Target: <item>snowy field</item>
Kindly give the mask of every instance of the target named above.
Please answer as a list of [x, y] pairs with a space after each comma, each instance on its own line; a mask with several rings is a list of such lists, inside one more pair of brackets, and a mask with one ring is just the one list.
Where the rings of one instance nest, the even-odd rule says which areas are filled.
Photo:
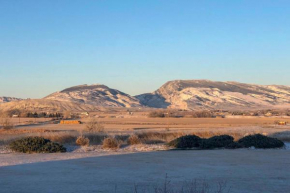
[[101, 152], [95, 151], [58, 154], [0, 154], [0, 160], [3, 165], [0, 169], [0, 192], [99, 192], [133, 192], [134, 187], [138, 187], [141, 190], [147, 190], [153, 192], [153, 188], [162, 185], [167, 174], [172, 186], [176, 188], [185, 182], [197, 179], [206, 179], [210, 185], [215, 186], [219, 181], [224, 181], [233, 193], [258, 193], [289, 192], [290, 188], [290, 151], [286, 149], [258, 150], [250, 149], [240, 149], [238, 150], [203, 150], [175, 151], [166, 151], [130, 153], [130, 151], [124, 152]]

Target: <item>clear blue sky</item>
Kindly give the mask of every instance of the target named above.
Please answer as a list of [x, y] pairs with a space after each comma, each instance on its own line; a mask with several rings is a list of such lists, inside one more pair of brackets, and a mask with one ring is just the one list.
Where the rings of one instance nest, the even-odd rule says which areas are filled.
[[284, 0], [139, 0], [60, 0], [0, 0], [0, 96], [11, 96], [27, 98], [39, 98], [71, 86], [83, 84], [101, 83], [133, 95], [154, 91], [168, 80], [181, 79], [205, 79], [227, 81], [236, 81], [261, 84], [279, 84], [290, 85], [290, 0]]

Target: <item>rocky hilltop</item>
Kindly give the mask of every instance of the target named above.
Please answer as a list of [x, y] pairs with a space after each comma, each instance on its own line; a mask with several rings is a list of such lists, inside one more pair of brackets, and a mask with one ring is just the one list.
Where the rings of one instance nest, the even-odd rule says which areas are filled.
[[178, 80], [174, 81], [170, 81], [165, 84], [156, 91], [152, 93], [142, 94], [135, 97], [139, 99], [141, 104], [146, 106], [158, 108], [171, 108], [192, 110], [201, 109], [241, 109], [262, 108], [260, 109], [269, 108], [290, 108], [290, 86], [268, 85], [263, 85], [247, 84], [235, 82], [223, 82], [204, 80]]
[[93, 106], [108, 107], [137, 107], [141, 106], [139, 102], [136, 98], [117, 90], [113, 89], [110, 88], [104, 85], [98, 84], [94, 84], [96, 85], [81, 85], [68, 88], [63, 90], [59, 92], [56, 92], [44, 98], [45, 99], [47, 99], [57, 101], [73, 102], [73, 103], [93, 105]]
[[5, 103], [13, 101], [19, 101], [23, 99], [12, 97], [0, 97], [0, 104], [3, 103]]

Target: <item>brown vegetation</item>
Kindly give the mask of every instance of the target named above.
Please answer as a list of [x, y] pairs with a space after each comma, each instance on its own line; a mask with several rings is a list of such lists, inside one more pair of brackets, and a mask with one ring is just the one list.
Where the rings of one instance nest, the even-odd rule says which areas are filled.
[[128, 139], [128, 144], [131, 145], [141, 144], [142, 143], [140, 138], [136, 135], [131, 135]]
[[76, 141], [76, 144], [80, 146], [89, 146], [90, 140], [87, 138], [83, 136], [79, 136]]
[[109, 138], [105, 138], [103, 142], [103, 148], [106, 149], [118, 149], [120, 145], [117, 139], [116, 139], [112, 137], [107, 137]]
[[165, 117], [165, 112], [161, 110], [157, 111], [151, 111], [148, 115], [148, 117], [153, 118], [161, 118]]
[[162, 143], [168, 142], [174, 139], [183, 135], [186, 135], [182, 132], [145, 132], [137, 134], [138, 138], [143, 142], [147, 144], [151, 144]]

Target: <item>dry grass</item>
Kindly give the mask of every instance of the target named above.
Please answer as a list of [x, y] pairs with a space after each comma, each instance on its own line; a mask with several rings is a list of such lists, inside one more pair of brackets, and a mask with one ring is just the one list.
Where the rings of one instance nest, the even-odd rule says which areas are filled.
[[[80, 135], [80, 133], [76, 131], [67, 131], [47, 130], [42, 129], [28, 130], [19, 130], [13, 129], [6, 132], [0, 132], [0, 145], [6, 145], [15, 140], [18, 139], [30, 136], [37, 136], [45, 138], [57, 143], [71, 145], [76, 145], [76, 141], [77, 139]], [[101, 145], [103, 140], [109, 136], [103, 133], [82, 133], [83, 134], [81, 135], [89, 140], [91, 145]]]
[[62, 144], [75, 144], [76, 140], [79, 135], [78, 132], [62, 131], [58, 132], [52, 132], [38, 133], [39, 138], [40, 137], [43, 137], [52, 141], [55, 142]]
[[172, 140], [184, 135], [186, 134], [182, 132], [143, 132], [145, 133], [141, 133], [137, 134], [138, 138], [144, 143], [149, 144], [164, 143], [172, 141]]
[[229, 135], [233, 137], [235, 141], [238, 140], [246, 135], [249, 135], [249, 133], [237, 132], [223, 132], [207, 131], [204, 131], [200, 132], [192, 132], [191, 134], [198, 136], [201, 138], [210, 138], [214, 136], [227, 135]]
[[103, 142], [103, 148], [106, 149], [118, 149], [120, 146], [119, 141], [116, 139], [112, 137], [107, 137], [109, 138], [105, 138]]
[[90, 140], [87, 138], [83, 136], [79, 136], [76, 141], [76, 144], [80, 146], [89, 146]]
[[[57, 142], [62, 144], [66, 144], [75, 145], [76, 143], [76, 141], [79, 135], [79, 133], [75, 131], [69, 131], [65, 132], [61, 132], [43, 133], [39, 135], [42, 136], [47, 139], [49, 139], [52, 141]], [[82, 136], [88, 139], [90, 144], [93, 145], [100, 145], [104, 139], [108, 137], [106, 134], [102, 133], [82, 133]]]
[[10, 135], [0, 136], [0, 145], [6, 145], [10, 143], [15, 140], [21, 139], [22, 138], [30, 136], [26, 134], [22, 134], [20, 135]]

